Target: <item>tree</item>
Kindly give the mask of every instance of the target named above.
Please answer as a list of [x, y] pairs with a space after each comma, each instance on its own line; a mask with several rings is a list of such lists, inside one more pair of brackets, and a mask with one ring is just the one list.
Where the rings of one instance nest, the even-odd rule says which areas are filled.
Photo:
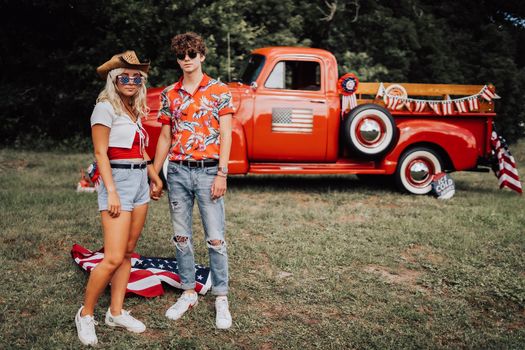
[[[396, 0], [387, 2], [375, 0], [315, 0], [311, 1], [285, 0], [157, 0], [104, 0], [100, 1], [76, 0], [53, 2], [38, 0], [0, 1], [2, 21], [0, 35], [0, 62], [4, 68], [0, 81], [0, 138], [4, 144], [31, 142], [45, 138], [59, 141], [75, 135], [89, 136], [89, 117], [96, 97], [103, 84], [95, 73], [95, 68], [114, 54], [129, 49], [134, 49], [141, 59], [149, 58], [152, 62], [149, 78], [150, 86], [166, 85], [181, 76], [169, 43], [175, 34], [190, 30], [201, 33], [210, 48], [204, 69], [211, 75], [226, 80], [229, 74], [237, 76], [250, 50], [259, 47], [274, 45], [310, 46], [330, 50], [339, 59], [341, 75], [345, 71], [356, 71], [362, 80], [409, 82], [475, 84], [494, 83], [502, 99], [497, 105], [499, 131], [512, 141], [524, 136], [525, 112], [520, 105], [522, 91], [525, 87], [525, 58], [518, 49], [525, 45], [525, 6], [520, 2], [477, 0], [435, 2], [428, 0]], [[228, 65], [228, 51], [231, 59]]]

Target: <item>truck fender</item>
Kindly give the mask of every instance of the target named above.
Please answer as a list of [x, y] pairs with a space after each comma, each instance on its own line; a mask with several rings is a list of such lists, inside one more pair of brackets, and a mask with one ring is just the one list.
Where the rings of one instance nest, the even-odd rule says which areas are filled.
[[464, 128], [445, 121], [427, 120], [403, 120], [398, 122], [397, 126], [399, 130], [399, 139], [397, 144], [394, 148], [383, 160], [381, 165], [385, 170], [387, 175], [395, 172], [398, 161], [402, 155], [407, 149], [416, 145], [425, 145], [430, 147], [434, 146], [435, 150], [446, 152], [443, 156], [448, 157], [454, 170], [463, 170], [475, 167], [478, 157], [476, 138], [472, 132]]
[[247, 153], [247, 146], [245, 134], [243, 126], [237, 118], [233, 117], [232, 120], [232, 142], [229, 161], [228, 168], [229, 174], [246, 174], [249, 166], [248, 162]]

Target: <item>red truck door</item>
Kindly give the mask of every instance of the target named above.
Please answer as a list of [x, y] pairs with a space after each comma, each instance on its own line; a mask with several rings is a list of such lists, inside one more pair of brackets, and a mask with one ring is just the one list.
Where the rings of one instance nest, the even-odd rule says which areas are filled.
[[324, 161], [326, 157], [328, 108], [322, 73], [322, 62], [314, 58], [289, 59], [281, 57], [269, 62], [261, 84], [257, 89], [255, 96], [254, 119], [253, 161], [292, 161], [296, 162], [313, 161]]

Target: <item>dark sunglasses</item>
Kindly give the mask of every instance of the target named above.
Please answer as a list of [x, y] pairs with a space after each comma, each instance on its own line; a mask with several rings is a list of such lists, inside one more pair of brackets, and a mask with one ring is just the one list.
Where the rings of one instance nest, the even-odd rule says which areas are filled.
[[122, 84], [123, 85], [132, 84], [137, 85], [141, 85], [143, 81], [143, 80], [142, 76], [138, 76], [130, 77], [127, 75], [118, 75], [117, 78], [118, 82]]
[[178, 53], [176, 56], [178, 60], [184, 60], [187, 54], [190, 59], [193, 59], [197, 57], [197, 52], [193, 51], [189, 51], [185, 53]]

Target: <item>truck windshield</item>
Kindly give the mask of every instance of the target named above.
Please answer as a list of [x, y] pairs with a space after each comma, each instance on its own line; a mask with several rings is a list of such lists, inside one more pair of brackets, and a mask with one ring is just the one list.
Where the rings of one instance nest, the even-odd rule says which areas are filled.
[[247, 62], [241, 75], [241, 82], [247, 85], [249, 85], [256, 80], [261, 70], [264, 65], [265, 60], [265, 56], [257, 54], [252, 54], [249, 58], [248, 62]]

